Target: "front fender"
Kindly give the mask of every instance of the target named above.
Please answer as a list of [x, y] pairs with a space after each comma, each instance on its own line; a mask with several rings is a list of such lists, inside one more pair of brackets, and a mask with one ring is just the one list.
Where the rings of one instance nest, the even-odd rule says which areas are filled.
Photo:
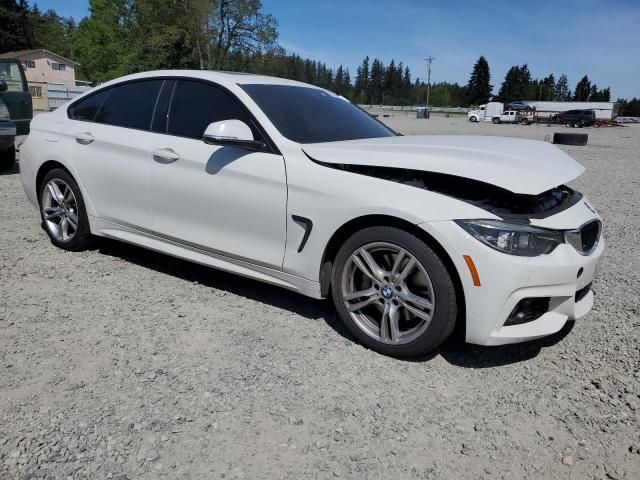
[[[359, 218], [374, 215], [393, 217], [415, 225], [422, 223], [460, 218], [498, 218], [486, 211], [457, 199], [416, 187], [380, 178], [359, 174], [321, 165], [310, 160], [304, 155], [294, 157], [285, 154], [287, 162], [288, 196], [286, 250], [282, 268], [287, 272], [314, 281], [318, 281], [323, 256], [328, 243], [336, 231], [349, 222]], [[297, 252], [305, 234], [305, 225], [293, 220], [292, 215], [308, 219], [314, 224], [302, 252]]]

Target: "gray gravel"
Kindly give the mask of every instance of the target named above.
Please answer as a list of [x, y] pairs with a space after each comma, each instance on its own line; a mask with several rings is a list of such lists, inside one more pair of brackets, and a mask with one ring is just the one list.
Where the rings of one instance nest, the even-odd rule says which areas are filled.
[[[397, 479], [640, 478], [640, 425], [639, 282], [640, 127], [623, 129], [589, 129], [589, 146], [565, 148], [589, 169], [576, 183], [603, 215], [608, 246], [595, 287], [597, 304], [590, 315], [550, 339], [523, 345], [483, 348], [451, 340], [434, 356], [414, 362], [399, 361], [370, 352], [349, 339], [329, 304], [119, 243], [103, 241], [96, 250], [70, 254], [52, 247], [39, 225], [37, 213], [26, 201], [17, 170], [0, 177], [0, 479], [52, 478], [143, 479], [170, 478]], [[398, 117], [387, 121], [405, 133], [477, 133], [545, 138], [554, 128], [499, 125], [471, 125], [460, 119], [433, 118], [427, 121]]]

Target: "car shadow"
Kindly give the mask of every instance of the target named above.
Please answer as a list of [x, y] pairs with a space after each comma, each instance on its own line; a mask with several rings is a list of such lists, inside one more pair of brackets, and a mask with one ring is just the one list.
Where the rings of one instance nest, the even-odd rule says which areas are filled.
[[453, 336], [443, 344], [438, 353], [449, 363], [458, 367], [478, 369], [491, 368], [513, 364], [530, 360], [536, 357], [544, 348], [553, 346], [562, 341], [574, 328], [575, 322], [569, 320], [560, 331], [552, 335], [536, 340], [514, 344], [487, 347], [465, 343], [459, 336]]
[[224, 291], [252, 300], [293, 312], [310, 320], [318, 320], [322, 319], [331, 326], [339, 321], [333, 312], [329, 301], [312, 299], [291, 291], [262, 282], [184, 260], [129, 244], [105, 238], [99, 238], [95, 249], [101, 254], [119, 258], [140, 266], [187, 281]]
[[[288, 290], [251, 279], [211, 268], [114, 240], [100, 238], [95, 249], [101, 254], [122, 259], [142, 267], [188, 281], [231, 293], [248, 299], [293, 312], [309, 320], [316, 321], [322, 320], [331, 328], [344, 338], [350, 341], [357, 342], [339, 319], [331, 301], [313, 299]], [[464, 343], [464, 333], [458, 330], [437, 350], [427, 355], [407, 360], [411, 362], [427, 362], [439, 355], [450, 364], [458, 367], [478, 369], [504, 366], [530, 360], [538, 355], [543, 348], [555, 345], [571, 332], [575, 322], [569, 322], [558, 333], [538, 340], [510, 345], [486, 347]]]
[[213, 152], [206, 164], [205, 170], [209, 175], [214, 175], [228, 165], [242, 157], [251, 153], [249, 150], [231, 146], [225, 146]]
[[18, 162], [15, 162], [12, 167], [12, 168], [5, 170], [0, 170], [0, 176], [11, 175], [19, 174], [20, 171]]

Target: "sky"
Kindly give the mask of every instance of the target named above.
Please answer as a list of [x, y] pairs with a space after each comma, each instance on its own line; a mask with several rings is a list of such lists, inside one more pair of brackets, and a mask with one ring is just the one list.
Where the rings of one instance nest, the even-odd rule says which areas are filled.
[[[527, 63], [533, 76], [541, 78], [551, 73], [567, 75], [572, 88], [585, 73], [601, 88], [611, 87], [612, 99], [640, 97], [640, 0], [540, 0], [536, 2], [504, 0], [263, 0], [264, 13], [272, 13], [279, 23], [279, 43], [286, 49], [303, 57], [322, 61], [334, 68], [341, 64], [349, 68], [352, 78], [365, 56], [380, 58], [387, 66], [391, 59], [409, 66], [414, 80], [417, 76], [426, 81], [426, 57], [434, 57], [431, 82], [447, 81], [466, 84], [474, 63], [483, 54], [489, 62], [495, 94], [509, 66]], [[88, 0], [37, 0], [40, 10], [55, 9], [61, 16], [72, 16], [78, 21], [88, 14]]]

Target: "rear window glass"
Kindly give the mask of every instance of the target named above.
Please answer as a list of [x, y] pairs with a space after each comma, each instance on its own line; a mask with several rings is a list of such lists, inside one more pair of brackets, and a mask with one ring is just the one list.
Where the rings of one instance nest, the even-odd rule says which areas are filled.
[[147, 80], [128, 83], [113, 87], [111, 93], [100, 109], [95, 119], [96, 122], [131, 128], [150, 130], [152, 116], [158, 94], [164, 80]]

